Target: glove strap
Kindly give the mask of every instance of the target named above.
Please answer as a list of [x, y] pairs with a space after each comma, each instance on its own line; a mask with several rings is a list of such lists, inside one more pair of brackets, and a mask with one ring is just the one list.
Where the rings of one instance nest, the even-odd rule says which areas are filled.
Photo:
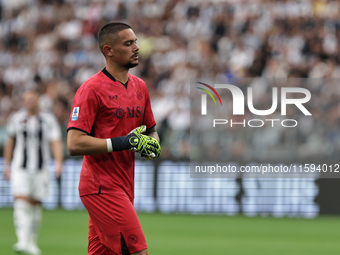
[[[133, 147], [132, 146], [129, 142], [130, 135], [126, 136], [121, 136], [113, 138], [108, 139], [106, 139], [111, 141], [112, 151], [118, 151], [129, 150]], [[108, 147], [108, 153], [109, 151], [109, 145]]]

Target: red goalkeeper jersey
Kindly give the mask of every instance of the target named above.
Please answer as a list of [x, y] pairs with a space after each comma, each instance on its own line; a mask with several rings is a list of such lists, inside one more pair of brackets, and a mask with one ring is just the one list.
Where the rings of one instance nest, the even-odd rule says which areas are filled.
[[[144, 124], [148, 129], [155, 126], [155, 122], [150, 103], [148, 91], [145, 82], [139, 78], [130, 74], [127, 84], [123, 84], [110, 75], [105, 68], [102, 71], [96, 74], [86, 81], [77, 91], [74, 100], [67, 130], [76, 129], [98, 138], [111, 138], [119, 136], [125, 136], [133, 129]], [[115, 191], [122, 190], [127, 194], [131, 201], [133, 201], [134, 195], [134, 152], [126, 151], [113, 152], [97, 155], [85, 155], [84, 158], [80, 177], [79, 190], [80, 196], [99, 193], [114, 193]]]

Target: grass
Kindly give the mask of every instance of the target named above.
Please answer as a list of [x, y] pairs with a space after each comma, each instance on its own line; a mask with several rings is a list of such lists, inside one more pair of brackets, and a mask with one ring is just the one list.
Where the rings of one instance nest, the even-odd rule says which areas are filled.
[[[249, 218], [244, 216], [226, 217], [228, 216], [195, 215], [161, 214], [155, 213], [151, 214], [139, 213], [139, 217], [148, 243], [150, 255], [181, 255], [202, 254], [265, 255], [307, 255], [340, 254], [340, 218], [334, 217], [320, 217], [315, 219], [265, 218], [259, 217]], [[39, 245], [44, 255], [83, 255], [87, 254], [87, 229], [88, 217], [86, 211], [73, 211], [56, 210], [52, 211], [44, 211], [44, 217], [39, 239]], [[11, 249], [16, 240], [12, 220], [12, 209], [0, 209], [0, 255], [10, 255], [15, 254]]]

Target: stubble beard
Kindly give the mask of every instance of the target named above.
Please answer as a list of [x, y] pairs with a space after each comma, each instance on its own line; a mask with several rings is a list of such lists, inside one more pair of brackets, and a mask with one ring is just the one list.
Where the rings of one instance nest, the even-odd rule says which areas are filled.
[[134, 63], [128, 62], [125, 66], [126, 69], [128, 69], [132, 68], [136, 66], [138, 66], [139, 63], [137, 62], [138, 63]]

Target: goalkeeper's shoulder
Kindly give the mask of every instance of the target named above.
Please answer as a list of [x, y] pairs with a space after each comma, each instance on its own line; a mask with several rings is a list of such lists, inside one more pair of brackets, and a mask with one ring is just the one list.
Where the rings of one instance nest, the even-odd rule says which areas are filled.
[[133, 82], [134, 84], [138, 84], [140, 87], [141, 88], [147, 90], [147, 86], [144, 80], [134, 75], [130, 74], [129, 75], [129, 80]]

